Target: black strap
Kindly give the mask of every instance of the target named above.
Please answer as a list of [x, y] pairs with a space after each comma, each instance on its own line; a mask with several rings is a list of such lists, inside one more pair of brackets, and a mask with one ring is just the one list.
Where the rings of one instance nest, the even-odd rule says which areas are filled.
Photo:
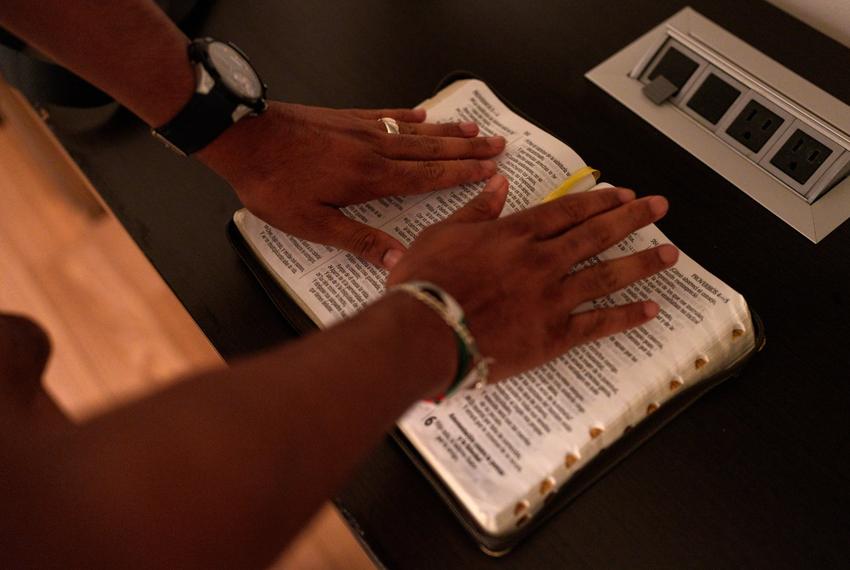
[[217, 83], [207, 95], [195, 93], [187, 104], [170, 122], [156, 129], [157, 133], [187, 155], [192, 154], [204, 148], [216, 138], [233, 123], [232, 114], [238, 105], [236, 101], [227, 95]]

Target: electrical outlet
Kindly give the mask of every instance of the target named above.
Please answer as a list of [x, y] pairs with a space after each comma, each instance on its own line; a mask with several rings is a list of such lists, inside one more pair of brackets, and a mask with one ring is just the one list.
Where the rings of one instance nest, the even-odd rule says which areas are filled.
[[779, 150], [770, 158], [770, 163], [803, 186], [817, 170], [829, 157], [834, 152], [815, 138], [808, 135], [798, 128]]
[[755, 153], [760, 151], [775, 132], [781, 127], [786, 120], [755, 100], [751, 100], [726, 130], [727, 134], [739, 143]]
[[790, 114], [754, 91], [750, 91], [739, 98], [717, 125], [716, 135], [746, 156], [755, 162], [759, 162], [772, 147], [778, 139], [784, 135], [794, 119]]
[[684, 101], [683, 110], [708, 127], [713, 129], [729, 110], [742, 94], [749, 90], [745, 86], [710, 65], [701, 77], [697, 78], [693, 91]]
[[707, 65], [707, 61], [676, 41], [670, 40], [658, 52], [654, 59], [650, 63], [641, 78], [642, 83], [648, 84], [660, 76], [664, 76], [669, 82], [676, 86], [678, 90], [672, 99], [674, 103], [680, 102], [682, 97]]
[[778, 139], [761, 161], [760, 165], [804, 197], [817, 185], [824, 172], [828, 170], [843, 152], [843, 147], [829, 137], [800, 120], [795, 120], [782, 137]]

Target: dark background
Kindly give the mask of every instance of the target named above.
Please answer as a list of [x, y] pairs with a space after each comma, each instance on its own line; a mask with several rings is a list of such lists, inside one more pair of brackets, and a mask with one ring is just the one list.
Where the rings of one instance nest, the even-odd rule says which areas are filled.
[[[379, 446], [337, 500], [376, 559], [391, 568], [448, 568], [847, 567], [850, 562], [850, 352], [848, 345], [850, 224], [845, 224], [816, 246], [582, 77], [585, 72], [687, 4], [675, 0], [406, 2], [383, 0], [302, 2], [218, 0], [186, 23], [193, 31], [227, 39], [244, 48], [269, 85], [272, 98], [333, 107], [412, 106], [429, 95], [442, 76], [455, 69], [471, 70], [602, 171], [607, 181], [668, 197], [672, 208], [659, 227], [690, 256], [741, 291], [766, 322], [767, 346], [738, 378], [714, 390], [506, 557], [493, 560], [482, 555], [418, 472], [390, 441]], [[175, 156], [150, 137], [141, 122], [121, 110], [95, 130], [74, 127], [89, 120], [84, 114], [64, 114], [53, 128], [109, 205], [223, 356], [229, 360], [295, 336], [236, 256], [225, 236], [225, 224], [240, 205], [225, 183], [194, 162]], [[850, 51], [763, 2], [754, 0], [693, 0], [689, 5], [846, 103], [850, 103]]]

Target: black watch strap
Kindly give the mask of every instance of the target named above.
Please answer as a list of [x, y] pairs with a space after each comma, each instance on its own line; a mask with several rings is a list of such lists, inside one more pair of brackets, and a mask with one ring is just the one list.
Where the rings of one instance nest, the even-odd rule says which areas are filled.
[[221, 90], [217, 84], [206, 95], [195, 92], [190, 100], [178, 114], [169, 122], [154, 131], [172, 145], [188, 156], [204, 148], [234, 123], [233, 113], [239, 104]]

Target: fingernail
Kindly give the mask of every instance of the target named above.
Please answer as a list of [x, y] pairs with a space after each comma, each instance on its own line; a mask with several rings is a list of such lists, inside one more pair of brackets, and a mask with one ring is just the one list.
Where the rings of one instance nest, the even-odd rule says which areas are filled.
[[387, 269], [391, 269], [399, 262], [403, 255], [402, 251], [395, 249], [389, 249], [384, 255], [382, 260], [383, 266]]
[[497, 167], [495, 162], [491, 160], [485, 160], [480, 162], [482, 168], [485, 174], [485, 176], [489, 177], [493, 175], [497, 172]]
[[425, 109], [418, 108], [413, 110], [415, 114], [415, 117], [420, 120], [424, 120], [426, 118], [426, 114], [427, 114]]
[[498, 192], [502, 190], [507, 186], [508, 182], [506, 178], [502, 175], [495, 175], [485, 186], [483, 192], [493, 193]]
[[643, 304], [644, 313], [647, 318], [652, 318], [656, 317], [659, 312], [660, 308], [658, 304], [652, 301], [648, 301]]
[[651, 211], [656, 218], [660, 218], [662, 216], [667, 212], [668, 208], [668, 203], [666, 199], [660, 196], [654, 196], [649, 199], [649, 206]]
[[657, 250], [657, 254], [661, 260], [665, 265], [670, 265], [674, 264], [677, 260], [679, 255], [679, 250], [675, 246], [668, 244], [658, 246]]
[[492, 137], [487, 137], [487, 141], [492, 147], [497, 148], [502, 148], [505, 146], [506, 142], [505, 138], [500, 136], [496, 136]]
[[622, 203], [626, 203], [631, 201], [635, 199], [635, 194], [632, 190], [624, 188], [618, 188], [616, 191], [619, 199]]
[[460, 131], [466, 136], [475, 136], [479, 133], [479, 128], [477, 124], [473, 122], [460, 122], [459, 127]]

